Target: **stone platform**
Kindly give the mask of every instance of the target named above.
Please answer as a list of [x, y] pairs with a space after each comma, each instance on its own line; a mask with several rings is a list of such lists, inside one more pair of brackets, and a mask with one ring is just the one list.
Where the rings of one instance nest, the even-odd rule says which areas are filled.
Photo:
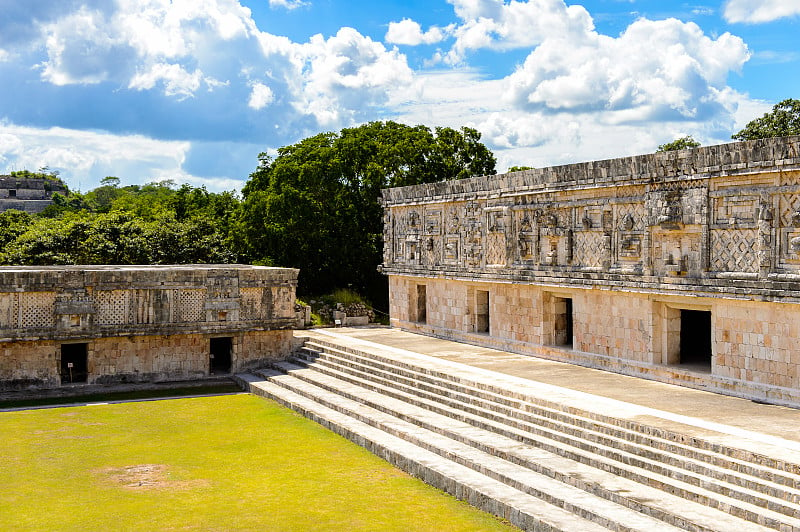
[[302, 346], [293, 358], [256, 373], [238, 375], [249, 391], [277, 400], [356, 442], [412, 474], [476, 506], [506, 518], [525, 530], [800, 530], [800, 411], [701, 391], [384, 328], [375, 327], [295, 332]]

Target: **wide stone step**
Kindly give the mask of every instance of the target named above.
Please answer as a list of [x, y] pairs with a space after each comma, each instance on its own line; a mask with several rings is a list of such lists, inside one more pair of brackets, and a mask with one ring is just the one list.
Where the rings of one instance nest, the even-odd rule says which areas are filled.
[[[726, 512], [735, 513], [761, 525], [776, 529], [791, 529], [798, 524], [791, 519], [723, 497], [708, 500], [714, 507], [722, 508], [725, 512], [715, 512], [705, 504], [692, 503], [658, 489], [651, 488], [591, 467], [596, 464], [582, 464], [528, 445], [520, 445], [520, 438], [505, 437], [456, 420], [449, 416], [434, 413], [427, 409], [415, 406], [331, 377], [285, 363], [280, 365], [283, 369], [291, 372], [292, 377], [301, 378], [307, 383], [342, 396], [356, 404], [365, 405], [448, 438], [463, 445], [467, 445], [585, 491], [604, 498], [611, 502], [661, 520], [672, 525], [693, 529], [714, 530], [728, 518], [728, 525], [751, 530], [761, 530], [760, 526], [742, 521], [726, 514]], [[285, 386], [296, 386], [295, 381], [286, 379]], [[672, 482], [673, 488], [686, 488], [678, 483]], [[709, 493], [700, 493], [708, 498]], [[452, 449], [452, 444], [444, 449]]]
[[675, 527], [617, 504], [612, 503], [596, 495], [560, 482], [466, 444], [461, 443], [446, 436], [400, 418], [380, 409], [286, 374], [276, 375], [265, 372], [263, 376], [292, 392], [312, 400], [326, 407], [404, 440], [507, 485], [557, 507], [564, 509], [611, 530], [680, 530]]
[[[765, 482], [748, 480], [740, 474], [652, 449], [617, 438], [605, 437], [587, 429], [571, 430], [566, 437], [554, 431], [548, 420], [517, 412], [513, 419], [499, 414], [483, 405], [456, 401], [457, 391], [442, 396], [421, 391], [424, 386], [402, 386], [395, 380], [384, 379], [349, 368], [347, 372], [336, 371], [334, 364], [319, 361], [313, 365], [316, 370], [392, 397], [398, 398], [498, 433], [509, 434], [508, 426], [557, 442], [549, 444], [536, 441], [531, 443], [584, 463], [590, 462], [606, 471], [652, 486], [670, 485], [664, 477], [700, 488], [704, 491], [671, 488], [672, 492], [704, 504], [718, 506], [717, 498], [708, 498], [702, 494], [709, 491], [797, 518], [798, 505], [786, 501], [788, 497], [797, 497], [797, 493], [787, 493], [786, 489], [778, 485], [765, 486]], [[737, 515], [757, 519], [756, 515], [737, 507]], [[625, 465], [605, 463], [597, 460], [598, 455], [615, 460]], [[570, 451], [569, 447], [577, 448], [584, 453]], [[632, 466], [648, 472], [632, 470]], [[674, 467], [683, 467], [685, 473]]]
[[248, 373], [235, 376], [245, 389], [255, 394], [275, 401], [343, 436], [406, 472], [480, 509], [504, 518], [521, 529], [541, 532], [572, 531], [601, 532], [609, 529], [571, 512], [548, 503], [505, 484], [355, 419], [260, 377]]
[[[795, 473], [800, 465], [776, 460], [770, 457], [693, 438], [689, 440], [682, 434], [670, 433], [661, 429], [582, 410], [566, 409], [561, 405], [551, 403], [541, 398], [518, 394], [511, 391], [411, 363], [387, 358], [341, 346], [316, 341], [308, 343], [307, 359], [318, 358], [378, 375], [389, 373], [393, 381], [400, 382], [404, 377], [413, 380], [415, 386], [423, 389], [429, 385], [447, 389], [449, 394], [465, 393], [470, 396], [469, 402], [474, 403], [477, 398], [547, 418], [579, 431], [590, 430], [682, 457], [706, 463], [735, 472], [735, 476], [726, 480], [732, 483], [746, 482], [742, 486], [796, 503], [800, 500], [800, 474]], [[672, 468], [680, 465], [667, 462]], [[752, 484], [754, 478], [760, 487]], [[365, 365], [376, 370], [367, 370]]]

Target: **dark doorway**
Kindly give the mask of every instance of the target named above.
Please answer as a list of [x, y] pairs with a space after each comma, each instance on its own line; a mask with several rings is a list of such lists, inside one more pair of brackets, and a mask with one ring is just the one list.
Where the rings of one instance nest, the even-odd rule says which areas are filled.
[[417, 323], [426, 323], [427, 319], [427, 304], [426, 285], [417, 285]]
[[688, 310], [682, 309], [681, 314], [680, 337], [680, 357], [679, 364], [683, 365], [702, 366], [710, 369], [712, 356], [711, 311]]
[[476, 332], [483, 333], [490, 333], [490, 314], [489, 291], [476, 290], [476, 308], [475, 312], [476, 318]]
[[555, 310], [554, 344], [568, 347], [573, 345], [573, 302], [572, 298], [555, 298], [554, 302]]
[[82, 383], [86, 383], [88, 379], [88, 344], [84, 343], [78, 343], [74, 344], [61, 344], [61, 356], [60, 371], [62, 384]]
[[230, 373], [232, 365], [232, 337], [223, 337], [219, 338], [210, 338], [210, 373], [214, 374], [225, 373]]

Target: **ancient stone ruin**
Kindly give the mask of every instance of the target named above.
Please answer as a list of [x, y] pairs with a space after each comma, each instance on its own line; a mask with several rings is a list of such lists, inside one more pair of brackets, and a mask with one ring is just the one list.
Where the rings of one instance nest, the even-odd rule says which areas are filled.
[[418, 332], [757, 399], [800, 406], [800, 175], [800, 137], [787, 137], [614, 159], [385, 190], [385, 242], [383, 270], [390, 278], [391, 325]]
[[60, 182], [52, 179], [8, 176], [0, 176], [0, 212], [12, 209], [33, 213], [40, 213], [48, 206], [52, 204], [53, 193], [57, 192], [63, 195], [67, 193], [67, 188]]
[[187, 380], [240, 371], [266, 364], [269, 360], [283, 358], [291, 350], [297, 269], [234, 265], [186, 265], [182, 266], [88, 266], [0, 267], [0, 390], [31, 388], [51, 388], [73, 383], [93, 384]]

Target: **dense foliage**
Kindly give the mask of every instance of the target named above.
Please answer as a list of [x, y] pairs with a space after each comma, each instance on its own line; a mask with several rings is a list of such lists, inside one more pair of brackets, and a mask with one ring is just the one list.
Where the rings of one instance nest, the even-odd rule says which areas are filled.
[[161, 264], [184, 263], [233, 263], [238, 259], [230, 244], [229, 233], [231, 221], [239, 202], [232, 193], [216, 194], [185, 185], [177, 189], [169, 182], [120, 187], [118, 178], [106, 178], [101, 186], [85, 194], [71, 193], [66, 195], [54, 194], [54, 203], [40, 215], [34, 216], [13, 210], [0, 213], [0, 263], [19, 265], [78, 264]]
[[[264, 154], [243, 190], [243, 202], [233, 192], [214, 193], [187, 185], [177, 187], [170, 181], [122, 187], [118, 177], [105, 177], [100, 186], [83, 194], [72, 192], [53, 195], [53, 204], [38, 216], [11, 210], [0, 214], [0, 264], [33, 265], [62, 264], [142, 264], [247, 262], [301, 268], [301, 294], [327, 293], [337, 288], [353, 288], [382, 306], [386, 299], [386, 279], [375, 270], [382, 260], [382, 208], [379, 201], [381, 188], [409, 185], [495, 173], [495, 160], [474, 129], [412, 127], [392, 122], [375, 122], [334, 133], [322, 133], [280, 149], [274, 159]], [[21, 171], [17, 177], [58, 176], [54, 173]]]
[[410, 185], [495, 173], [495, 157], [480, 141], [480, 134], [474, 129], [412, 127], [392, 122], [374, 122], [335, 133], [323, 133], [278, 150], [275, 159], [262, 153], [259, 165], [244, 188], [241, 213], [235, 233], [240, 251], [250, 259], [264, 263], [301, 268], [300, 291], [306, 293], [326, 293], [337, 287], [351, 287], [370, 296], [374, 301], [386, 297], [386, 280], [375, 269], [382, 261], [383, 211], [379, 200], [381, 188]]
[[690, 135], [673, 140], [672, 142], [659, 145], [657, 151], [658, 152], [674, 151], [699, 147], [701, 144]]
[[747, 124], [744, 129], [733, 135], [732, 138], [738, 140], [750, 140], [774, 137], [794, 135], [800, 135], [800, 100], [792, 99], [785, 99], [774, 106], [772, 111], [764, 114], [761, 118], [754, 119]]

